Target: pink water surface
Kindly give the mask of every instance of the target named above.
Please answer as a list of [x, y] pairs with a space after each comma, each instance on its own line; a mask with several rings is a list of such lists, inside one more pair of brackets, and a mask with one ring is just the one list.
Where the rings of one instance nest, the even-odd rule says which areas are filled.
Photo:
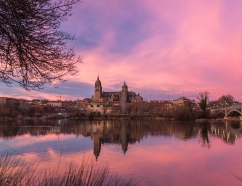
[[[27, 163], [39, 162], [38, 169], [43, 170], [49, 167], [53, 168], [57, 167], [60, 160], [62, 169], [70, 162], [77, 165], [81, 163], [83, 159], [91, 161], [98, 167], [108, 164], [111, 173], [116, 173], [124, 180], [128, 179], [133, 175], [135, 181], [142, 185], [233, 185], [242, 184], [234, 175], [242, 176], [242, 153], [241, 122], [235, 125], [222, 123], [210, 124], [206, 124], [205, 129], [203, 124], [176, 122], [146, 121], [123, 121], [75, 122], [53, 121], [47, 126], [39, 123], [32, 126], [26, 126], [12, 127], [11, 130], [16, 132], [7, 132], [10, 128], [3, 125], [0, 129], [0, 146], [2, 150], [7, 150], [11, 155], [16, 155], [22, 159]], [[204, 129], [209, 138], [204, 138]]]

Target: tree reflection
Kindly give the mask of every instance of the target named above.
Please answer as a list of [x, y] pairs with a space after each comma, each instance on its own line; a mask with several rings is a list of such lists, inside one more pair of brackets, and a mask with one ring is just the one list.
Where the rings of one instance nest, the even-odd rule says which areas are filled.
[[209, 127], [207, 125], [209, 124], [205, 123], [204, 122], [201, 135], [202, 137], [202, 141], [203, 139], [202, 143], [202, 147], [207, 147], [209, 149], [211, 147], [208, 135], [208, 131], [207, 127]]
[[231, 145], [235, 144], [237, 139], [241, 137], [242, 132], [241, 127], [241, 123], [233, 122], [229, 122], [223, 123], [219, 122], [205, 123], [185, 122], [167, 121], [145, 120], [121, 120], [99, 121], [88, 121], [66, 120], [61, 120], [57, 121], [53, 120], [41, 121], [39, 120], [30, 122], [24, 121], [21, 123], [6, 123], [2, 122], [0, 129], [0, 139], [5, 139], [16, 138], [22, 135], [28, 134], [32, 136], [41, 136], [55, 134], [58, 136], [61, 134], [68, 135], [73, 134], [77, 137], [81, 136], [89, 138], [93, 141], [93, 146], [94, 154], [97, 160], [101, 153], [103, 143], [104, 144], [109, 144], [118, 145], [122, 153], [126, 154], [129, 149], [129, 145], [137, 143], [148, 137], [171, 136], [181, 140], [187, 141], [189, 139], [198, 137], [197, 134], [199, 134], [199, 139], [203, 141], [199, 143], [203, 147], [211, 148], [211, 143], [209, 138], [218, 138]]

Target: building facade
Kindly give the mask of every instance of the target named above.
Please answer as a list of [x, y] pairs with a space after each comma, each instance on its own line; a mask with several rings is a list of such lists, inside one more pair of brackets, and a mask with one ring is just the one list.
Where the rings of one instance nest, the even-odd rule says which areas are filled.
[[196, 104], [195, 100], [192, 100], [185, 97], [181, 97], [177, 99], [175, 99], [171, 102], [176, 106], [185, 106], [189, 104], [191, 104], [196, 105]]
[[123, 105], [130, 102], [138, 102], [143, 101], [143, 99], [140, 95], [135, 93], [136, 92], [128, 91], [128, 87], [124, 81], [124, 83], [121, 89], [121, 91], [110, 92], [106, 92], [102, 90], [102, 85], [98, 75], [96, 82], [95, 81], [94, 96], [92, 97], [92, 101], [97, 102], [103, 102], [101, 103], [108, 102], [119, 102]]
[[63, 105], [62, 101], [49, 101], [48, 100], [47, 105], [55, 107], [62, 107]]
[[0, 97], [0, 108], [5, 107], [13, 107], [14, 105], [18, 105], [19, 103], [19, 99], [4, 97]]

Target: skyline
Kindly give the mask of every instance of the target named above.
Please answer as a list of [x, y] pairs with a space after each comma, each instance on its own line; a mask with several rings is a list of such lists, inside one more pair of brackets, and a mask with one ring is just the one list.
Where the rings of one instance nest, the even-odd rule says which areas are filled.
[[61, 94], [64, 100], [74, 100], [78, 98], [92, 97], [95, 81], [99, 73], [104, 91], [120, 90], [125, 80], [130, 90], [140, 93], [145, 99], [175, 99], [183, 95], [194, 100], [199, 92], [209, 91], [211, 100], [217, 99], [226, 93], [234, 96], [236, 100], [241, 101], [242, 91], [240, 84], [242, 77], [242, 69], [240, 68], [242, 44], [242, 20], [238, 19], [242, 16], [241, 8], [242, 2], [238, 0], [232, 1], [219, 1], [199, 0], [195, 2], [190, 0], [185, 2], [180, 0], [171, 2], [167, 0], [162, 1], [154, 0], [148, 2], [135, 0], [131, 2], [126, 0], [122, 1], [110, 0], [103, 2], [97, 2], [93, 0], [88, 0], [73, 6], [73, 14], [62, 26], [62, 30], [76, 36], [76, 40], [69, 43], [83, 59], [83, 63], [78, 66], [79, 72], [78, 76], [67, 77], [68, 81], [64, 84], [60, 84], [58, 89], [53, 88], [49, 85], [45, 85], [43, 90], [27, 92], [22, 88], [15, 84], [10, 88], [0, 82], [0, 96], [28, 98], [37, 98], [56, 99]]

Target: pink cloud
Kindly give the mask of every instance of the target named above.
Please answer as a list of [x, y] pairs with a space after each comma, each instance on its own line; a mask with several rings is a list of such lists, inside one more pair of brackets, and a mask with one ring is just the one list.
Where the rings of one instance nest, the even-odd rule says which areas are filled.
[[[201, 0], [195, 1], [189, 0], [184, 2], [183, 0], [171, 1], [166, 0], [160, 1], [156, 0], [146, 1], [116, 1], [110, 0], [97, 2], [93, 0], [89, 0], [74, 7], [73, 12], [73, 16], [63, 26], [63, 28], [76, 35], [75, 47], [78, 54], [83, 57], [83, 63], [78, 66], [80, 73], [74, 77], [67, 77], [74, 82], [82, 82], [93, 85], [99, 73], [104, 89], [117, 90], [117, 84], [121, 84], [125, 80], [130, 88], [135, 91], [143, 89], [160, 92], [160, 94], [171, 94], [175, 95], [180, 94], [184, 91], [189, 95], [195, 97], [200, 91], [209, 91], [211, 94], [211, 99], [216, 99], [222, 95], [230, 93], [238, 100], [240, 100], [242, 89], [240, 85], [242, 77], [242, 68], [240, 68], [242, 59], [241, 50], [242, 52], [242, 22], [240, 18], [242, 14], [240, 9], [242, 2], [237, 0], [232, 2]], [[42, 97], [50, 97], [54, 99], [55, 95], [50, 92], [44, 93], [39, 92], [35, 94]], [[65, 96], [71, 99], [73, 95], [66, 92]], [[80, 97], [84, 97], [80, 90]], [[10, 96], [12, 91], [9, 89]], [[91, 90], [89, 98], [92, 94]]]

